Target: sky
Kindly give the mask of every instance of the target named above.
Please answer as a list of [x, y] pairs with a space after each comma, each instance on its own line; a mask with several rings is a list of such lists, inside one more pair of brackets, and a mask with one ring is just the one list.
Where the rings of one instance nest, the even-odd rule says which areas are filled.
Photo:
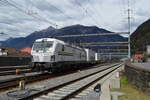
[[[110, 31], [117, 32], [127, 32], [128, 30], [128, 16], [127, 12], [128, 8], [128, 0], [0, 0], [0, 41], [5, 40], [11, 37], [24, 37], [30, 34], [35, 31], [37, 31], [48, 28], [50, 26], [52, 26], [59, 29], [60, 28], [76, 24], [79, 24], [89, 26], [97, 26], [97, 27], [106, 29]], [[130, 4], [129, 8], [132, 10], [130, 10], [131, 18], [131, 32], [133, 32], [140, 24], [149, 19], [150, 15], [150, 5], [149, 7], [150, 1], [148, 0], [130, 0]]]

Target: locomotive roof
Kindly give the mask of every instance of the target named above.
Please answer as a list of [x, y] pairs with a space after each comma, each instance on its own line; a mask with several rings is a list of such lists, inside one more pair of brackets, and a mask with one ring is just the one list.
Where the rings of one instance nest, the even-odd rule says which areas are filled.
[[84, 49], [77, 46], [70, 44], [66, 43], [63, 41], [58, 39], [52, 38], [42, 38], [40, 39], [35, 40], [35, 42], [40, 42], [44, 40], [45, 41], [55, 41], [64, 45], [69, 45], [76, 48], [80, 49]]
[[37, 39], [36, 42], [40, 42], [44, 40], [45, 41], [55, 41], [60, 43], [65, 44], [65, 42], [54, 38], [40, 38], [42, 39]]

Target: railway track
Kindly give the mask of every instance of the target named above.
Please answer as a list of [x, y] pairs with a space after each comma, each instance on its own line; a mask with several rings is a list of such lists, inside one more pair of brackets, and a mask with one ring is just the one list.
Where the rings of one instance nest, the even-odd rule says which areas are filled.
[[[4, 71], [0, 72], [0, 76], [13, 75], [17, 74], [16, 73], [16, 70], [7, 70], [9, 71]], [[28, 73], [32, 72], [31, 69], [24, 69], [20, 71], [23, 73]]]
[[74, 96], [84, 89], [88, 87], [88, 86], [93, 84], [100, 79], [101, 79], [107, 75], [111, 72], [112, 72], [118, 68], [120, 67], [120, 65], [116, 65], [118, 66], [112, 67], [101, 72], [99, 72], [95, 74], [89, 76], [82, 79], [77, 79], [79, 80], [69, 83], [65, 83], [67, 84], [63, 86], [59, 86], [55, 89], [49, 92], [45, 95], [43, 95], [39, 97], [34, 99], [35, 100], [68, 100], [70, 98], [76, 97]]
[[16, 73], [16, 69], [20, 69], [22, 73], [27, 73], [31, 72], [31, 68], [30, 70], [29, 66], [25, 65], [23, 66], [0, 66], [0, 76], [13, 75], [17, 74]]
[[[38, 77], [39, 77], [39, 78], [41, 77], [42, 83], [38, 82], [32, 84], [27, 85], [26, 89], [23, 91], [29, 91], [26, 93], [30, 93], [28, 95], [24, 95], [20, 97], [20, 96], [11, 97], [11, 96], [9, 97], [5, 94], [0, 96], [0, 100], [2, 98], [10, 98], [12, 100], [16, 100], [20, 99], [23, 100], [27, 100], [32, 98], [32, 99], [43, 94], [44, 93], [49, 93], [50, 91], [54, 91], [56, 88], [57, 90], [63, 86], [69, 85], [75, 83], [73, 84], [78, 84], [74, 82], [76, 82], [80, 80], [84, 80], [84, 78], [87, 78], [93, 75], [97, 74], [101, 72], [105, 72], [103, 71], [108, 70], [110, 71], [116, 68], [117, 65], [119, 67], [118, 63], [114, 63], [116, 64], [103, 65], [105, 66], [97, 67], [85, 70], [78, 72], [72, 73], [65, 75], [59, 76], [58, 74], [58, 77], [52, 76], [47, 76], [47, 78], [44, 74], [42, 78], [41, 76], [42, 76], [41, 74], [40, 77], [39, 76], [35, 76], [35, 77], [27, 80], [30, 81], [31, 79], [33, 83], [33, 79], [35, 81], [39, 81]], [[36, 89], [38, 88], [30, 89], [36, 86], [40, 86], [40, 87], [44, 86], [44, 88]], [[106, 71], [105, 74], [107, 74]], [[86, 83], [86, 81], [83, 82]], [[4, 99], [3, 99], [1, 100], [6, 100]], [[44, 78], [46, 79], [45, 81]], [[37, 91], [34, 91], [35, 90]]]
[[4, 80], [0, 80], [0, 91], [6, 90], [10, 88], [18, 86], [19, 82], [21, 79], [25, 79], [25, 82], [28, 83], [34, 82], [37, 81], [44, 80], [44, 79], [52, 77], [53, 76], [47, 73], [38, 73], [34, 72], [32, 73], [28, 73], [30, 74], [23, 76], [25, 75], [19, 75], [13, 78], [9, 78]]
[[[44, 73], [30, 72], [31, 73], [24, 72], [23, 70], [21, 71], [25, 73], [22, 75], [14, 75], [14, 78], [13, 75], [11, 75], [5, 76], [5, 74], [12, 72], [10, 71], [5, 71], [6, 73], [5, 72], [3, 76], [0, 76], [0, 91], [6, 90], [10, 88], [12, 88], [18, 86], [20, 80], [24, 78], [25, 78], [25, 83], [27, 84], [29, 83], [38, 81], [50, 78], [52, 78], [68, 74], [74, 73], [77, 71], [73, 71], [66, 73], [54, 74], [48, 73]], [[89, 69], [92, 67], [89, 67], [87, 68], [80, 69], [83, 70]], [[105, 64], [100, 64], [100, 66], [107, 65]], [[95, 66], [91, 68], [95, 68], [98, 66]], [[19, 68], [17, 67], [12, 67], [15, 68]], [[109, 65], [109, 63], [106, 64]], [[14, 71], [13, 73], [15, 73]]]

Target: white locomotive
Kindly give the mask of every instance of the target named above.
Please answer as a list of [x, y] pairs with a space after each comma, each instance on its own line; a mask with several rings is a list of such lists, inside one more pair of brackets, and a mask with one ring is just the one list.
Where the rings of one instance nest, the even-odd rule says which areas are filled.
[[60, 40], [52, 38], [40, 38], [42, 39], [37, 39], [34, 43], [32, 48], [31, 55], [33, 56], [32, 63], [33, 69], [35, 69], [39, 71], [43, 70], [47, 70], [52, 72], [56, 72], [68, 69], [80, 68], [78, 67], [82, 66], [86, 66], [90, 64], [94, 64], [95, 60], [96, 57], [94, 56], [96, 55], [95, 52], [88, 49], [84, 49], [73, 45], [71, 45]]

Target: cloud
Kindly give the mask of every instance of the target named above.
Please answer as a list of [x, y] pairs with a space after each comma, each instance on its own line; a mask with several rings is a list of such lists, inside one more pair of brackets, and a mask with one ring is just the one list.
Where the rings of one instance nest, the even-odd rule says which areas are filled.
[[[126, 31], [128, 30], [127, 21], [127, 1], [125, 0], [7, 0], [11, 3], [17, 7], [19, 7], [19, 9], [13, 7], [6, 2], [3, 2], [6, 0], [1, 0], [0, 3], [0, 25], [1, 29], [0, 32], [3, 32], [9, 35], [5, 36], [0, 34], [0, 40], [4, 40], [8, 38], [9, 37], [18, 37], [22, 36], [22, 37], [26, 36], [35, 31], [36, 31], [47, 28], [47, 27], [51, 26], [56, 27], [50, 23], [55, 23], [59, 25], [59, 28], [75, 24], [81, 24], [89, 26], [93, 25], [96, 26], [107, 29], [108, 30], [116, 32], [122, 31]], [[132, 32], [142, 23], [146, 20], [149, 19], [150, 13], [149, 11], [150, 7], [149, 5], [150, 1], [141, 0], [137, 1], [133, 0], [129, 0], [131, 1], [131, 6], [132, 10], [131, 15], [135, 18], [131, 20], [132, 24], [131, 25]]]

